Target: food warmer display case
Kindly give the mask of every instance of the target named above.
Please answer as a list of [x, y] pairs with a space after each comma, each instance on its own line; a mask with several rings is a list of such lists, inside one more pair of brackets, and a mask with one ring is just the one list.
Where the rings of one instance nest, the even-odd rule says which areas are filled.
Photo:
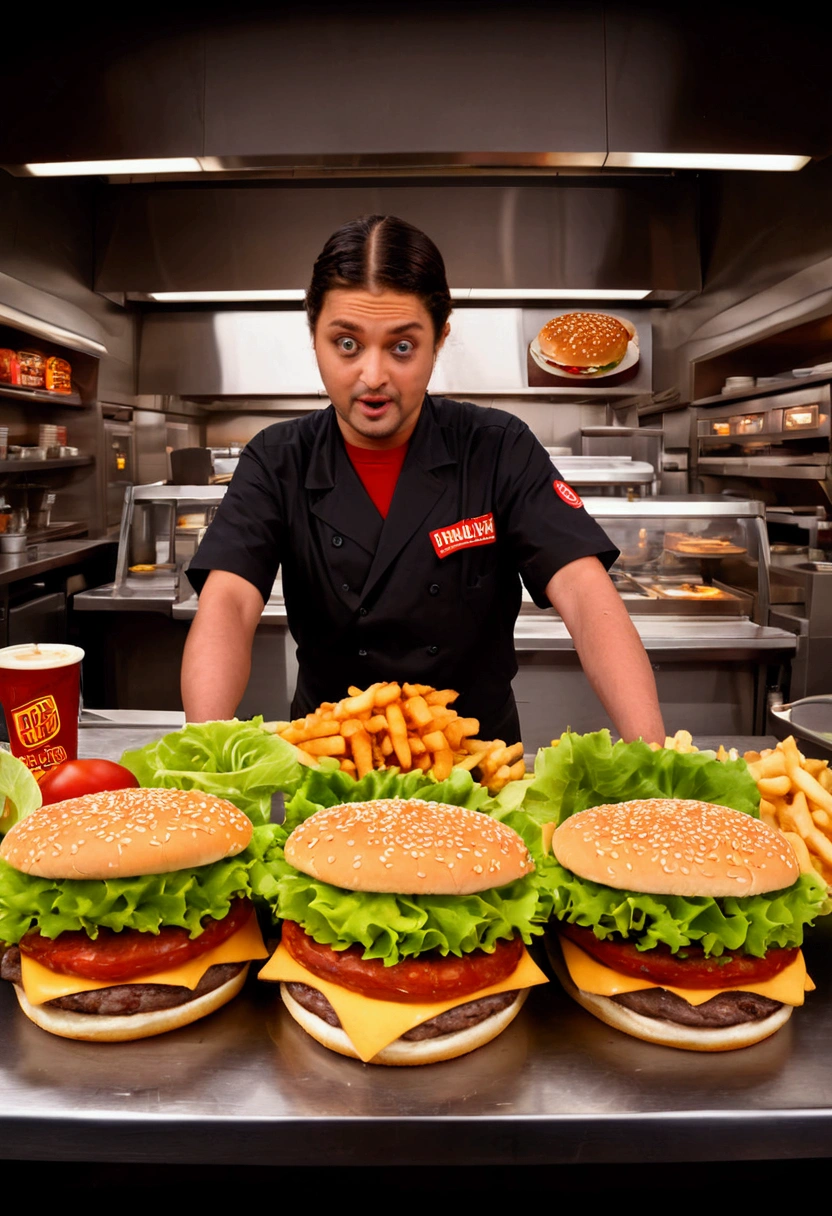
[[[762, 502], [696, 496], [679, 498], [654, 497], [632, 500], [610, 497], [585, 499], [585, 505], [621, 552], [610, 573], [651, 659], [668, 729], [748, 734], [763, 730], [768, 699], [782, 700], [795, 648], [794, 634], [768, 624], [770, 597], [769, 548]], [[526, 595], [515, 634], [520, 669], [515, 683], [524, 741], [530, 750], [550, 740], [540, 737], [539, 722], [586, 731], [610, 722], [582, 674], [567, 629], [551, 610], [538, 610]]]
[[[89, 672], [101, 674], [85, 683], [85, 704], [123, 709], [175, 711], [181, 707], [179, 675], [185, 639], [198, 602], [187, 576], [187, 567], [226, 490], [226, 485], [190, 486], [156, 484], [128, 488], [123, 506], [115, 582], [74, 595], [72, 602], [76, 635], [90, 657]], [[262, 713], [274, 719], [288, 716], [290, 690], [294, 688], [296, 668], [295, 649], [287, 630], [281, 583], [278, 577], [254, 639], [251, 679], [238, 711], [241, 717]]]

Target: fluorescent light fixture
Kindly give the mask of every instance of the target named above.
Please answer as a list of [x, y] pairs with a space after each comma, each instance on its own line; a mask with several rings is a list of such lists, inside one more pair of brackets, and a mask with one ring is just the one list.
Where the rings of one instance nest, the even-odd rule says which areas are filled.
[[807, 156], [789, 155], [714, 153], [630, 152], [610, 152], [607, 157], [605, 167], [644, 169], [705, 169], [761, 171], [796, 171], [802, 169], [812, 157]]
[[[632, 301], [644, 299], [650, 294], [650, 289], [571, 289], [549, 288], [530, 289], [518, 288], [451, 288], [451, 298], [457, 301], [514, 300], [588, 300], [605, 301], [609, 300]], [[240, 290], [158, 292], [147, 293], [147, 298], [160, 303], [213, 303], [303, 301], [305, 293], [303, 289], [250, 289]]]
[[545, 288], [528, 289], [527, 288], [459, 288], [450, 290], [451, 297], [456, 300], [504, 300], [509, 299], [526, 300], [642, 300], [650, 294], [650, 289], [579, 289]]
[[278, 301], [302, 301], [306, 295], [303, 289], [253, 289], [243, 290], [192, 291], [180, 292], [159, 292], [147, 293], [149, 298], [157, 302], [168, 303], [210, 303]]
[[168, 173], [201, 172], [201, 166], [198, 158], [186, 157], [166, 158], [80, 161], [74, 162], [27, 163], [24, 168], [27, 173], [34, 176], [68, 176], [156, 174]]

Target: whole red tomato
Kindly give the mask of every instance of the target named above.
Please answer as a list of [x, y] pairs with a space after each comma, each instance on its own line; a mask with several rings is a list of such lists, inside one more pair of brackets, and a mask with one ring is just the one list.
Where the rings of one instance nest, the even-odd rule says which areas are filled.
[[44, 806], [50, 804], [92, 793], [128, 788], [138, 788], [139, 782], [131, 772], [120, 764], [104, 759], [82, 759], [78, 760], [68, 760], [48, 770], [39, 783]]

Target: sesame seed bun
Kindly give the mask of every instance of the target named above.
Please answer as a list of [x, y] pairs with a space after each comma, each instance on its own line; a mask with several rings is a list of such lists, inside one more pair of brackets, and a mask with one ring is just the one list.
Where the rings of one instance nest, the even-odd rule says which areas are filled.
[[167, 1009], [129, 1015], [94, 1015], [65, 1010], [46, 1004], [35, 1005], [29, 1002], [21, 985], [15, 983], [15, 989], [20, 1008], [27, 1017], [41, 1028], [60, 1037], [91, 1042], [124, 1042], [155, 1036], [190, 1024], [208, 1015], [233, 999], [243, 988], [250, 967], [247, 963], [236, 975], [217, 988], [184, 1003]]
[[717, 1028], [697, 1028], [657, 1018], [648, 1017], [627, 1008], [608, 997], [587, 992], [575, 985], [561, 956], [547, 946], [550, 961], [558, 979], [570, 997], [605, 1024], [646, 1042], [687, 1050], [718, 1052], [732, 1050], [752, 1045], [776, 1033], [789, 1019], [793, 1011], [793, 1006], [784, 1004], [768, 1017]]
[[60, 879], [102, 879], [157, 874], [213, 863], [244, 851], [252, 837], [252, 822], [231, 803], [203, 792], [166, 789], [124, 789], [89, 795], [42, 807], [15, 825], [3, 839], [0, 856], [17, 870], [38, 877]]
[[[411, 1041], [399, 1038], [380, 1051], [368, 1063], [395, 1066], [411, 1066], [440, 1062], [464, 1055], [493, 1040], [513, 1021], [523, 1006], [529, 990], [522, 990], [507, 1008], [468, 1028], [430, 1039]], [[327, 1022], [302, 1006], [291, 996], [285, 984], [281, 984], [281, 997], [289, 1013], [317, 1042], [339, 1054], [356, 1059], [361, 1058], [343, 1028], [330, 1026]]]
[[596, 807], [571, 816], [553, 833], [552, 850], [559, 863], [582, 878], [614, 888], [661, 895], [725, 897], [745, 897], [790, 887], [801, 876], [795, 853], [783, 836], [749, 815], [729, 808], [691, 800], [651, 799]]
[[465, 895], [506, 885], [534, 871], [534, 864], [519, 834], [487, 815], [445, 804], [413, 800], [383, 799], [362, 803], [348, 803], [316, 812], [290, 834], [285, 847], [285, 859], [301, 872], [348, 890], [400, 894]]
[[544, 357], [565, 367], [595, 369], [606, 368], [619, 362], [624, 358], [632, 334], [623, 323], [616, 318], [605, 313], [589, 312], [573, 312], [554, 317], [543, 326], [538, 335], [538, 344]]

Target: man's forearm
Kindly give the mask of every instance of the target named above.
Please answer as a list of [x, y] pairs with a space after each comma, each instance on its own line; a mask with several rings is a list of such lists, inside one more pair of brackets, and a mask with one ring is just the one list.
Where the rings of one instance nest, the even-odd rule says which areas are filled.
[[187, 639], [182, 663], [181, 686], [183, 705], [187, 721], [199, 722], [233, 717], [247, 686], [251, 665], [251, 647], [262, 603], [259, 599], [240, 604], [232, 595], [217, 594], [214, 588], [206, 587]]
[[[596, 559], [582, 559], [593, 562], [599, 568], [572, 572], [568, 566], [549, 584], [550, 598], [560, 612], [571, 634], [585, 674], [620, 735], [627, 741], [642, 737], [648, 742], [664, 743], [666, 732], [658, 699], [653, 671], [638, 634], [617, 592]], [[581, 581], [587, 579], [588, 583], [581, 594]]]

